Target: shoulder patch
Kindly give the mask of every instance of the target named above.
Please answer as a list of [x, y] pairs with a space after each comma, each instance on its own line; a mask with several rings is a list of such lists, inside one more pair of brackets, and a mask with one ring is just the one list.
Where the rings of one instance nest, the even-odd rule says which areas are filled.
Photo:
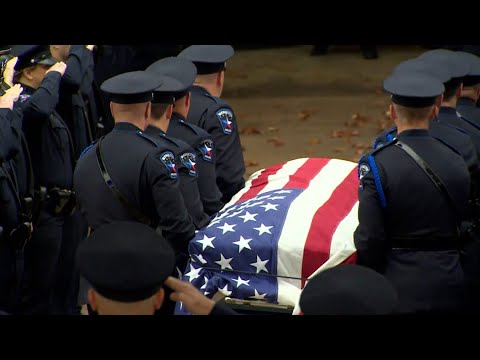
[[179, 156], [181, 161], [185, 166], [188, 170], [189, 177], [190, 176], [195, 177], [197, 176], [196, 169], [196, 155], [190, 152], [186, 152]]
[[205, 161], [212, 162], [213, 160], [213, 146], [214, 148], [213, 141], [210, 139], [204, 139], [198, 146], [197, 144], [197, 148], [202, 154], [202, 156]]
[[175, 163], [175, 158], [174, 154], [170, 151], [166, 151], [160, 155], [160, 159], [167, 169], [168, 172], [171, 179], [178, 179], [178, 175]]
[[365, 163], [363, 163], [359, 165], [359, 180], [361, 180], [371, 171], [370, 166]]
[[20, 94], [18, 101], [20, 101], [22, 103], [28, 100], [31, 95], [27, 94], [22, 94], [21, 96]]
[[223, 131], [225, 135], [231, 135], [233, 131], [233, 123], [234, 117], [232, 111], [229, 109], [221, 109], [216, 112], [216, 115], [222, 127]]

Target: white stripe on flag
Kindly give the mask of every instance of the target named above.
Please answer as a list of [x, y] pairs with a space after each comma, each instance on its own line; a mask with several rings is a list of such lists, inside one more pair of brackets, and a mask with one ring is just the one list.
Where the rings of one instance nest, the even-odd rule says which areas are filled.
[[[303, 256], [305, 243], [312, 223], [313, 218], [318, 209], [328, 201], [335, 190], [345, 179], [357, 165], [352, 162], [331, 160], [310, 183], [309, 187], [293, 201], [288, 211], [284, 224], [283, 230], [278, 243], [278, 254], [277, 271], [278, 275], [301, 278], [302, 276]], [[284, 280], [282, 281], [301, 289], [301, 280]], [[280, 293], [284, 286], [283, 284], [281, 289], [279, 282], [279, 296], [284, 296]]]
[[241, 190], [234, 196], [232, 198], [230, 202], [226, 204], [222, 210], [227, 208], [235, 204], [244, 194], [250, 190], [253, 181], [259, 177], [261, 177], [260, 176], [264, 170], [264, 169], [258, 171], [251, 176], [250, 176], [248, 181], [245, 183], [245, 187]]
[[261, 194], [270, 191], [283, 189], [285, 185], [287, 185], [290, 180], [290, 176], [294, 175], [309, 159], [305, 158], [303, 159], [298, 159], [287, 162], [281, 169], [276, 172], [278, 173], [268, 176], [268, 183], [265, 187], [260, 193]]

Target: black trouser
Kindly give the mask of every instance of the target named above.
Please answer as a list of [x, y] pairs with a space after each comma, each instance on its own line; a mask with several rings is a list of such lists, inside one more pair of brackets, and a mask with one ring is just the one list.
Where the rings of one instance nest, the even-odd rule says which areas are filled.
[[78, 209], [74, 214], [65, 218], [65, 223], [63, 229], [63, 234], [54, 288], [53, 299], [53, 313], [65, 315], [79, 315], [80, 311], [78, 305], [79, 281], [79, 273], [75, 265], [75, 253], [80, 242], [87, 237], [88, 225]]
[[31, 239], [27, 244], [25, 248], [25, 268], [26, 296], [23, 313], [28, 314], [49, 314], [52, 310], [52, 298], [54, 285], [58, 267], [59, 258], [61, 251], [63, 231], [65, 216], [56, 216], [44, 209], [39, 212], [38, 220]]
[[17, 303], [15, 290], [16, 288], [16, 265], [15, 248], [8, 238], [2, 237], [4, 238], [0, 238], [0, 309], [10, 313], [14, 313]]

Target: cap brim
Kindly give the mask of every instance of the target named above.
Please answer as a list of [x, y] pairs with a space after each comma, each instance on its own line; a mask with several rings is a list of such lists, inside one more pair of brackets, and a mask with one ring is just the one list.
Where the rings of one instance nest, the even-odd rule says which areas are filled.
[[50, 57], [45, 59], [44, 59], [38, 62], [35, 63], [37, 64], [51, 66], [57, 63], [58, 61], [52, 57]]

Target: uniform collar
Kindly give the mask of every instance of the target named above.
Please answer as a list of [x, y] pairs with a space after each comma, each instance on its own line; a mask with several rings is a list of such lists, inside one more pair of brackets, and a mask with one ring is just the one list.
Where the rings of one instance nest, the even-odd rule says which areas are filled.
[[185, 119], [181, 114], [174, 112], [172, 115], [172, 117], [170, 123], [173, 120], [180, 121], [178, 120], [185, 121], [186, 121], [186, 117]]
[[193, 85], [191, 88], [191, 92], [198, 93], [205, 93], [211, 96], [210, 92], [204, 88], [198, 85]]
[[148, 125], [145, 131], [145, 133], [153, 135], [164, 135], [165, 133], [161, 129], [157, 127], [152, 125]]
[[410, 130], [406, 130], [399, 134], [398, 134], [397, 138], [410, 137], [429, 137], [430, 135], [429, 130], [423, 129], [408, 129]]
[[129, 131], [136, 132], [138, 131], [143, 132], [142, 130], [135, 125], [131, 123], [127, 122], [117, 122], [115, 125], [114, 130], [119, 131]]
[[457, 105], [468, 106], [472, 107], [476, 107], [476, 103], [472, 99], [464, 97], [460, 97], [458, 100]]
[[457, 111], [455, 108], [449, 107], [440, 107], [439, 110], [439, 114], [446, 115], [455, 115], [456, 117]]

